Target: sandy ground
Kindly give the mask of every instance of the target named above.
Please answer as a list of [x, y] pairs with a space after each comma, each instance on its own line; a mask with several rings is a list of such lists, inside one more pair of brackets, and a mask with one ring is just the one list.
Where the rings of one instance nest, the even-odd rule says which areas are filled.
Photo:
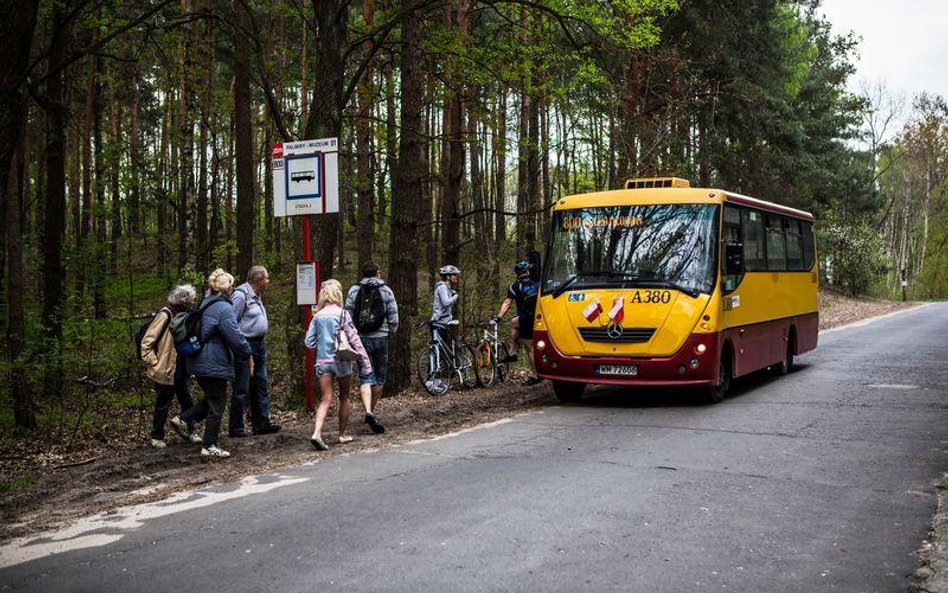
[[[224, 436], [220, 444], [232, 453], [231, 459], [207, 461], [199, 457], [200, 446], [183, 442], [168, 427], [167, 449], [150, 448], [146, 439], [127, 435], [139, 433], [139, 413], [131, 409], [122, 421], [109, 426], [108, 432], [94, 431], [80, 437], [69, 451], [33, 438], [16, 441], [5, 435], [0, 438], [0, 482], [8, 487], [0, 493], [0, 541], [60, 527], [77, 517], [104, 512], [122, 506], [158, 500], [182, 490], [236, 479], [286, 466], [353, 451], [395, 446], [415, 439], [428, 438], [513, 415], [527, 410], [557, 403], [547, 382], [532, 387], [522, 386], [523, 373], [517, 373], [500, 387], [454, 391], [439, 399], [417, 392], [381, 400], [377, 413], [388, 429], [384, 435], [373, 435], [361, 421], [360, 404], [353, 404], [353, 431], [355, 442], [337, 445], [336, 419], [331, 417], [327, 423], [330, 452], [314, 452], [308, 440], [312, 430], [312, 419], [289, 412], [278, 414], [274, 419], [285, 427], [280, 434], [231, 439]], [[821, 330], [912, 306], [906, 303], [849, 299], [832, 293], [820, 294]]]

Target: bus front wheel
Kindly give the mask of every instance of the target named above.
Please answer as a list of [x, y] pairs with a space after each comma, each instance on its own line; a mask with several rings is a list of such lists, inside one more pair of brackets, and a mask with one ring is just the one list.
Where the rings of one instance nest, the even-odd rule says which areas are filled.
[[719, 372], [717, 381], [709, 387], [708, 396], [708, 401], [713, 404], [723, 401], [730, 387], [732, 375], [731, 363], [729, 356], [725, 355], [721, 359]]
[[558, 400], [563, 403], [574, 403], [579, 401], [582, 397], [585, 387], [584, 383], [557, 381], [553, 381], [552, 384], [554, 393]]

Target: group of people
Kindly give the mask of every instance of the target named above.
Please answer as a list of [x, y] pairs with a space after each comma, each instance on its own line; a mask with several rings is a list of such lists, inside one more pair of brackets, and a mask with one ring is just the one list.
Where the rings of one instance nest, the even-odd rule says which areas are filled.
[[[533, 275], [534, 264], [526, 259], [515, 264], [514, 271], [518, 279], [509, 286], [506, 296], [497, 314], [490, 319], [498, 324], [515, 303], [517, 314], [511, 324], [511, 342], [507, 357], [499, 361], [508, 364], [516, 361], [519, 347], [524, 347], [530, 364], [530, 375], [525, 382], [526, 385], [534, 385], [540, 382], [535, 369], [533, 350], [533, 324], [539, 290], [539, 283]], [[435, 285], [431, 323], [431, 328], [436, 337], [449, 344], [452, 339], [452, 327], [459, 322], [454, 317], [454, 307], [460, 297], [457, 290], [461, 272], [455, 265], [444, 265], [439, 270], [441, 280]]]
[[[171, 427], [185, 440], [202, 444], [201, 455], [207, 457], [229, 457], [230, 453], [217, 445], [227, 399], [228, 384], [232, 385], [228, 433], [233, 439], [246, 436], [244, 410], [248, 397], [253, 435], [279, 433], [281, 426], [270, 421], [269, 402], [268, 356], [264, 339], [268, 331], [268, 318], [262, 296], [270, 282], [268, 271], [262, 266], [253, 266], [248, 272], [245, 283], [235, 287], [234, 276], [221, 269], [213, 271], [207, 279], [208, 289], [199, 306], [202, 349], [189, 357], [177, 356], [170, 324], [178, 314], [192, 310], [197, 300], [197, 292], [191, 284], [175, 286], [168, 295], [167, 303], [153, 318], [141, 341], [141, 356], [146, 366], [146, 375], [153, 383], [156, 395], [151, 434], [151, 446], [165, 448], [164, 431], [171, 403], [177, 397], [181, 412], [170, 420]], [[189, 389], [189, 379], [193, 375], [206, 396], [195, 405]], [[203, 436], [198, 434], [195, 427], [201, 421], [205, 422]]]
[[[268, 317], [262, 297], [271, 280], [264, 266], [254, 266], [248, 271], [245, 283], [234, 288], [234, 276], [219, 268], [208, 276], [208, 290], [199, 305], [202, 348], [190, 357], [178, 356], [169, 326], [177, 314], [194, 309], [198, 294], [191, 284], [175, 286], [168, 295], [166, 304], [154, 317], [141, 339], [142, 358], [156, 394], [150, 445], [165, 448], [164, 431], [172, 401], [176, 398], [182, 412], [169, 420], [173, 429], [186, 441], [202, 444], [201, 456], [223, 458], [231, 455], [217, 443], [227, 400], [228, 383], [232, 385], [227, 434], [232, 438], [246, 437], [245, 408], [249, 408], [253, 435], [278, 433], [282, 426], [271, 422], [269, 410], [269, 383], [265, 337], [268, 331]], [[399, 325], [398, 308], [394, 293], [382, 280], [380, 270], [373, 261], [362, 265], [362, 278], [343, 295], [342, 283], [332, 278], [321, 283], [315, 312], [304, 337], [304, 345], [316, 353], [315, 373], [321, 392], [310, 443], [316, 450], [329, 450], [322, 431], [336, 388], [339, 394], [339, 444], [354, 440], [348, 429], [351, 410], [349, 396], [356, 364], [365, 423], [375, 435], [386, 431], [374, 412], [387, 377], [389, 340]], [[498, 323], [515, 303], [518, 313], [512, 324], [512, 354], [502, 362], [515, 362], [518, 345], [525, 347], [532, 372], [526, 384], [539, 383], [533, 362], [532, 331], [539, 285], [532, 275], [533, 263], [523, 260], [514, 267], [518, 279], [508, 288], [507, 296], [493, 320]], [[455, 265], [446, 265], [438, 269], [441, 279], [435, 286], [431, 327], [445, 340], [450, 340], [461, 272]], [[189, 389], [189, 377], [194, 376], [205, 397], [195, 405]], [[339, 356], [340, 347], [357, 353], [354, 363]], [[203, 435], [199, 435], [195, 427], [204, 421]]]

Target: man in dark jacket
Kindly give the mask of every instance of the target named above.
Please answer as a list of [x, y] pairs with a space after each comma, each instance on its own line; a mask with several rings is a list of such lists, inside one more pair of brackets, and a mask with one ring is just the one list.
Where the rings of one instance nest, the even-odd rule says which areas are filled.
[[360, 394], [365, 410], [365, 422], [374, 433], [379, 434], [384, 433], [385, 428], [377, 419], [374, 413], [387, 377], [387, 372], [390, 336], [397, 330], [399, 320], [397, 303], [393, 292], [382, 280], [378, 265], [370, 261], [362, 265], [362, 280], [350, 288], [347, 294], [345, 307], [355, 317], [357, 300], [362, 290], [376, 290], [384, 308], [384, 316], [378, 328], [368, 329], [359, 329], [359, 336], [371, 362], [372, 372], [368, 376], [360, 374]]
[[221, 269], [216, 269], [208, 278], [210, 292], [201, 303], [201, 307], [211, 302], [204, 311], [201, 321], [201, 334], [203, 347], [187, 361], [187, 371], [194, 375], [205, 396], [200, 402], [171, 420], [172, 427], [181, 434], [186, 430], [189, 422], [196, 422], [206, 418], [201, 456], [224, 458], [231, 456], [229, 452], [219, 447], [217, 442], [227, 395], [227, 384], [235, 379], [234, 368], [235, 360], [242, 364], [247, 364], [253, 374], [253, 364], [251, 347], [238, 328], [236, 317], [230, 298], [233, 292], [234, 276]]

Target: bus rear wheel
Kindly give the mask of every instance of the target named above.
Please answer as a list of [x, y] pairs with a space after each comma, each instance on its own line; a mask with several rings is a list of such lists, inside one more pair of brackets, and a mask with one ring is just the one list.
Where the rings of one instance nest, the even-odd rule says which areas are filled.
[[552, 384], [554, 393], [558, 400], [563, 403], [574, 403], [579, 401], [582, 397], [586, 385], [582, 383], [558, 381], [553, 381]]
[[794, 348], [792, 339], [787, 342], [785, 358], [774, 367], [775, 373], [779, 376], [787, 375], [792, 369], [794, 362]]

